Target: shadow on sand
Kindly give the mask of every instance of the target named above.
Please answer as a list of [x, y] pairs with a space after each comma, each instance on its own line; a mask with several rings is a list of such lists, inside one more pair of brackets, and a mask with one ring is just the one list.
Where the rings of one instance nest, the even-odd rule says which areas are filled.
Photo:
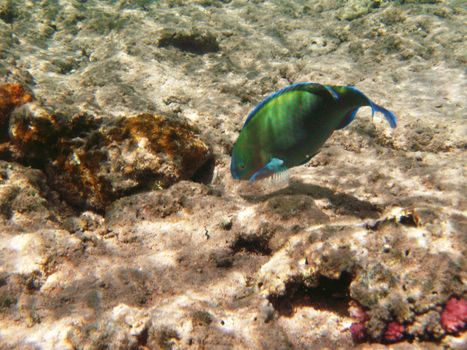
[[258, 193], [251, 194], [245, 193], [240, 195], [249, 202], [256, 203], [264, 202], [274, 197], [279, 196], [307, 195], [314, 199], [328, 199], [338, 214], [355, 216], [359, 218], [372, 218], [374, 219], [379, 217], [382, 209], [376, 205], [368, 201], [361, 200], [352, 195], [334, 191], [329, 188], [317, 185], [303, 183], [302, 181], [295, 179], [291, 179], [287, 187], [283, 188], [276, 191], [262, 194]]

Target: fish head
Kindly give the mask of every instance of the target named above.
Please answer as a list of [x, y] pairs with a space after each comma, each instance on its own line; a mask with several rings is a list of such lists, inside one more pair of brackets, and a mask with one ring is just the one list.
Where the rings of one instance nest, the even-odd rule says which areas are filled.
[[231, 167], [230, 165], [231, 174], [233, 178], [238, 180], [242, 180], [247, 178], [247, 162], [242, 155], [238, 153], [234, 147], [234, 150], [231, 159]]
[[239, 180], [246, 180], [250, 179], [253, 174], [264, 165], [259, 161], [255, 155], [249, 152], [242, 152], [241, 147], [235, 147], [232, 153], [230, 170], [233, 178]]

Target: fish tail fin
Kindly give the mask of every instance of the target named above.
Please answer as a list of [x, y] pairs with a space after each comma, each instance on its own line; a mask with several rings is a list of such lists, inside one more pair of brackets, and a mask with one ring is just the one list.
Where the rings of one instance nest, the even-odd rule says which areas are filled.
[[[372, 101], [364, 94], [356, 88], [352, 86], [345, 87], [354, 91], [364, 99], [366, 103], [364, 105], [370, 106], [372, 109], [372, 118], [376, 112], [382, 113], [388, 122], [391, 128], [395, 128], [397, 125], [396, 116], [390, 111], [381, 106], [378, 105]], [[357, 108], [352, 110], [344, 120], [342, 124], [348, 125], [355, 117], [356, 111], [359, 109]]]
[[371, 101], [370, 100], [370, 105], [372, 109], [372, 118], [375, 112], [379, 112], [382, 113], [388, 122], [391, 128], [395, 128], [397, 125], [396, 117], [395, 116], [392, 112], [388, 110], [383, 107], [376, 104]]

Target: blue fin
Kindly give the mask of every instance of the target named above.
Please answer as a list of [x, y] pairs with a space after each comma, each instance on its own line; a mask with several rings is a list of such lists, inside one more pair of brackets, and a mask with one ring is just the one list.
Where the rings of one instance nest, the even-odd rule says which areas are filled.
[[379, 112], [383, 114], [390, 125], [391, 128], [395, 128], [397, 125], [396, 118], [394, 114], [390, 111], [370, 101], [370, 103], [372, 110], [372, 118], [375, 112]]
[[249, 122], [263, 106], [273, 99], [282, 94], [290, 91], [299, 90], [303, 90], [307, 91], [321, 95], [331, 95], [335, 100], [339, 99], [339, 96], [335, 90], [330, 86], [317, 83], [309, 82], [301, 82], [286, 87], [270, 95], [261, 102], [251, 111], [246, 120], [243, 126], [244, 128]]
[[[391, 128], [395, 128], [397, 125], [396, 118], [394, 114], [390, 111], [378, 105], [373, 102], [364, 94], [359, 90], [353, 86], [347, 86], [345, 87], [353, 90], [358, 93], [366, 99], [368, 104], [372, 109], [372, 117], [374, 116], [375, 112], [379, 112], [383, 114], [388, 122]], [[346, 125], [345, 121], [347, 121], [347, 116], [341, 124], [344, 124], [343, 128], [344, 127], [350, 123], [353, 119], [347, 122]], [[358, 108], [357, 109], [352, 111], [357, 112]], [[355, 118], [355, 115], [353, 115], [353, 118]]]
[[287, 171], [287, 169], [284, 165], [284, 161], [278, 158], [272, 158], [266, 165], [252, 175], [249, 180], [251, 182], [265, 178], [274, 175], [278, 173], [285, 172]]

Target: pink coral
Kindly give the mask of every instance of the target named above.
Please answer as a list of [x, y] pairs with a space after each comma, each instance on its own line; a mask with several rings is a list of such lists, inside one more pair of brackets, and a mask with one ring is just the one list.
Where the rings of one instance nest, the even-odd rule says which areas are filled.
[[467, 299], [461, 298], [451, 297], [446, 304], [444, 309], [441, 315], [441, 324], [446, 331], [450, 333], [455, 333], [465, 328], [467, 321]]
[[364, 309], [360, 305], [355, 302], [351, 301], [349, 309], [349, 313], [351, 317], [355, 319], [357, 322], [352, 323], [349, 329], [352, 336], [353, 340], [359, 342], [364, 340], [367, 336], [367, 331], [364, 323], [368, 320], [368, 315]]
[[362, 341], [366, 338], [367, 334], [365, 325], [361, 322], [354, 322], [356, 323], [352, 323], [349, 329], [351, 334], [354, 341], [358, 342]]
[[403, 325], [398, 322], [394, 322], [394, 321], [388, 323], [387, 328], [384, 334], [384, 340], [388, 341], [389, 342], [396, 342], [400, 340], [404, 337], [405, 328], [404, 325]]

